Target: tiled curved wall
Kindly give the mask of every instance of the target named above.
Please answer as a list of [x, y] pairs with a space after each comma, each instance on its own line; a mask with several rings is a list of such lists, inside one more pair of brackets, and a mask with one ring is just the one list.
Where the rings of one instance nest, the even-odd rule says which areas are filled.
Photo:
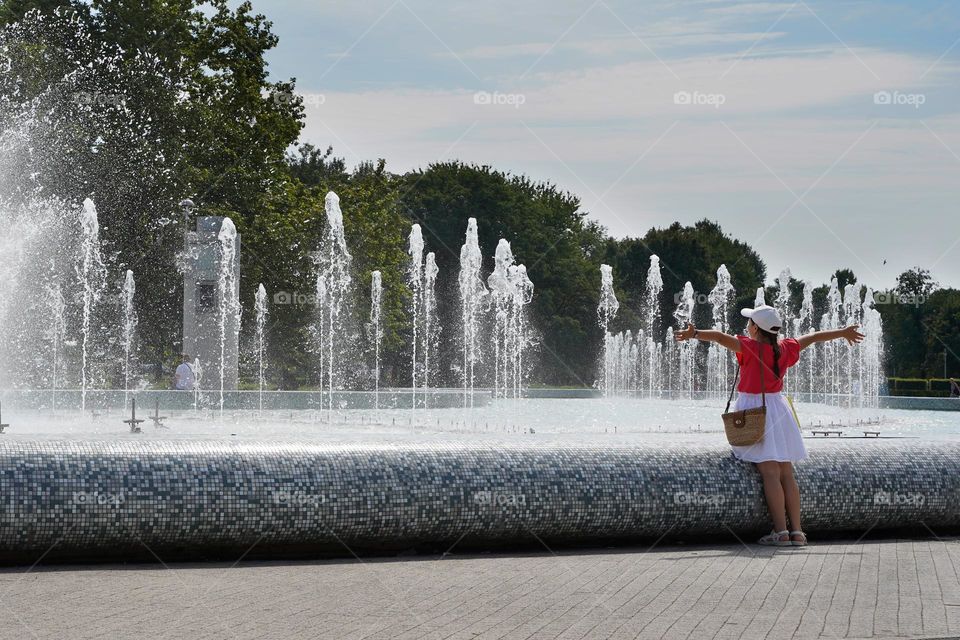
[[[215, 549], [340, 549], [431, 542], [569, 541], [695, 533], [753, 533], [769, 526], [759, 478], [752, 465], [736, 462], [724, 446], [629, 447], [448, 444], [330, 446], [325, 444], [209, 441], [29, 441], [6, 439], [0, 445], [0, 553], [28, 558], [55, 549], [54, 557], [133, 553]], [[932, 527], [960, 526], [960, 444], [878, 441], [816, 447], [809, 461], [798, 466], [806, 530], [864, 530], [927, 523]]]

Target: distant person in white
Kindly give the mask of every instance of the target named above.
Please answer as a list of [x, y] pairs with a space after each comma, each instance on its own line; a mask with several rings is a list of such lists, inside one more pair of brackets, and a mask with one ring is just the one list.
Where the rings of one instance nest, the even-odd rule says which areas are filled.
[[177, 390], [193, 390], [195, 386], [196, 377], [192, 366], [190, 362], [190, 356], [187, 354], [182, 354], [182, 362], [177, 368], [175, 373], [174, 388]]

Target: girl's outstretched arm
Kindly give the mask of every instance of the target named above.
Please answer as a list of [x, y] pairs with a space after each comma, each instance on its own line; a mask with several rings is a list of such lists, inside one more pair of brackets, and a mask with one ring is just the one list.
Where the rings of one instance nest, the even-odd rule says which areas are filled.
[[692, 339], [696, 339], [708, 342], [714, 342], [727, 349], [736, 353], [741, 352], [741, 344], [737, 338], [720, 331], [712, 330], [699, 330], [695, 328], [693, 324], [688, 324], [687, 328], [674, 334], [676, 342], [683, 342]]
[[815, 343], [832, 341], [838, 339], [845, 339], [850, 345], [859, 343], [864, 339], [865, 335], [859, 332], [859, 325], [854, 324], [842, 329], [818, 331], [802, 336], [797, 339], [800, 346], [801, 350]]

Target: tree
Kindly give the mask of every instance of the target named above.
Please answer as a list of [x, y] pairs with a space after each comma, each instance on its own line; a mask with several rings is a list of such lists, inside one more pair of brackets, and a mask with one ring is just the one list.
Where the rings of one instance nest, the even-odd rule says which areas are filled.
[[[176, 202], [189, 195], [197, 202], [196, 215], [229, 215], [245, 238], [242, 267], [246, 273], [251, 256], [283, 255], [276, 246], [258, 245], [254, 220], [297, 190], [291, 188], [283, 154], [296, 141], [304, 119], [301, 101], [293, 92], [293, 82], [268, 82], [264, 54], [278, 43], [265, 16], [254, 13], [248, 1], [231, 10], [226, 0], [151, 3], [94, 1], [89, 7], [84, 3], [19, 2], [5, 7], [4, 19], [20, 19], [4, 28], [2, 39], [12, 70], [0, 80], [5, 98], [0, 119], [6, 120], [39, 103], [42, 125], [32, 132], [31, 142], [38, 151], [19, 167], [23, 177], [12, 179], [29, 198], [37, 189], [75, 203], [92, 196], [97, 205], [105, 254], [110, 257], [111, 274], [132, 268], [137, 276], [141, 343], [150, 361], [170, 361], [180, 337], [181, 290], [176, 258], [185, 230]], [[242, 297], [250, 300], [255, 284], [244, 278]], [[24, 13], [32, 5], [42, 11]]]
[[923, 269], [919, 267], [915, 267], [900, 274], [897, 278], [896, 293], [900, 296], [918, 298], [927, 298], [939, 287], [938, 283], [934, 280], [929, 270]]
[[[756, 252], [747, 245], [726, 235], [717, 223], [704, 219], [689, 228], [676, 223], [665, 229], [652, 229], [641, 239], [608, 240], [605, 259], [614, 267], [615, 280], [623, 298], [616, 328], [639, 328], [641, 309], [646, 303], [646, 282], [650, 256], [656, 254], [660, 259], [663, 284], [663, 292], [660, 302], [660, 326], [664, 329], [675, 324], [673, 313], [677, 303], [675, 295], [683, 290], [686, 281], [690, 281], [698, 295], [698, 305], [694, 315], [698, 326], [712, 326], [712, 312], [705, 302], [707, 293], [717, 284], [716, 271], [722, 263], [727, 265], [736, 294], [734, 307], [753, 306], [756, 288], [764, 282], [765, 267]], [[662, 340], [662, 334], [655, 339]]]
[[853, 271], [847, 267], [836, 271], [833, 276], [837, 281], [838, 288], [842, 293], [848, 284], [857, 284], [857, 279]]
[[928, 310], [921, 324], [924, 331], [925, 355], [923, 362], [923, 370], [928, 377], [960, 377], [960, 291], [953, 289], [940, 289], [932, 292], [924, 304]]
[[938, 290], [938, 286], [928, 270], [917, 267], [900, 274], [897, 279], [897, 285], [892, 291], [882, 292], [875, 297], [883, 322], [888, 354], [888, 374], [903, 377], [930, 377], [943, 374], [943, 351], [948, 351], [948, 364], [954, 360], [949, 355], [956, 338], [955, 321], [951, 317], [955, 300], [956, 290]]

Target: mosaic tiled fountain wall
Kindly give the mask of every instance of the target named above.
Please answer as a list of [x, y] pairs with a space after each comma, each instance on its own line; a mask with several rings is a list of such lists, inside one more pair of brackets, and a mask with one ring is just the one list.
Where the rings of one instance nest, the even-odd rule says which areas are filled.
[[[49, 552], [51, 557], [140, 556], [212, 551], [333, 550], [411, 546], [420, 543], [566, 542], [735, 532], [750, 535], [769, 526], [760, 480], [753, 466], [733, 460], [727, 448], [716, 446], [578, 446], [443, 444], [333, 446], [328, 444], [220, 441], [32, 441], [5, 439], [0, 442], [0, 554], [29, 561]], [[809, 460], [798, 466], [806, 530], [849, 530], [920, 525], [944, 528], [960, 526], [960, 443], [861, 442], [815, 447]]]

